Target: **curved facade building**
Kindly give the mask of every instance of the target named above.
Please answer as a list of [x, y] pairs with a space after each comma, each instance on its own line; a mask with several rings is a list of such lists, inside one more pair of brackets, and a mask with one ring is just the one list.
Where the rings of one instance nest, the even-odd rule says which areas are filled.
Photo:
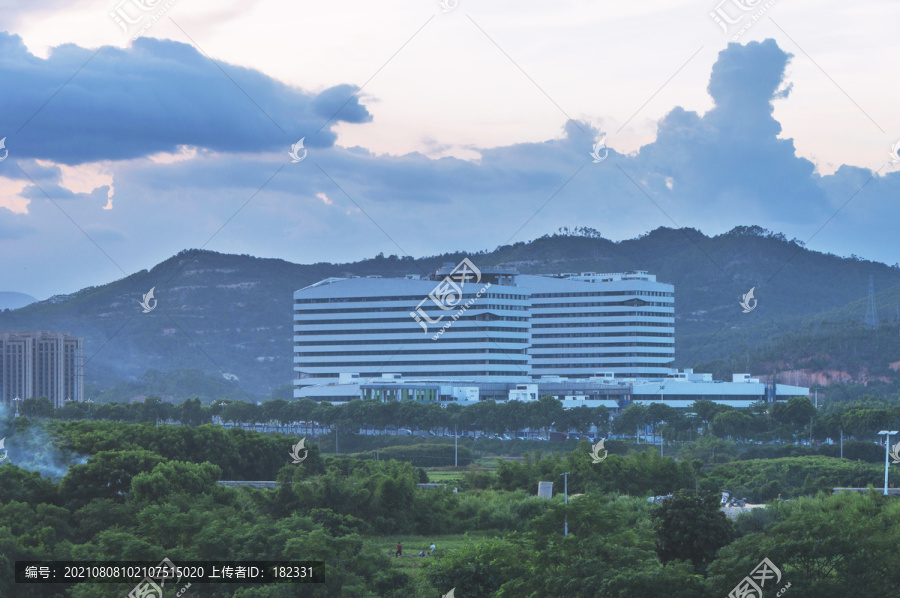
[[531, 290], [531, 340], [532, 372], [534, 376], [557, 375], [569, 378], [589, 378], [600, 372], [613, 372], [617, 378], [661, 378], [671, 373], [671, 364], [674, 360], [674, 285], [657, 282], [655, 276], [642, 271], [608, 274], [585, 273], [554, 276], [518, 276], [518, 282]]
[[385, 373], [397, 373], [408, 379], [457, 378], [488, 380], [530, 379], [530, 357], [527, 352], [530, 336], [528, 291], [514, 285], [515, 272], [470, 270], [461, 275], [449, 266], [427, 279], [395, 279], [373, 278], [328, 279], [294, 292], [294, 365], [299, 385], [321, 384], [336, 381], [341, 373], [358, 373], [361, 379], [379, 377]]
[[454, 267], [451, 263], [427, 278], [329, 278], [294, 293], [294, 363], [297, 386], [320, 385], [338, 381], [341, 374], [358, 374], [361, 380], [381, 377], [385, 373], [400, 374], [406, 380], [453, 379], [512, 382], [553, 375], [585, 379], [606, 371], [627, 378], [659, 378], [669, 374], [674, 355], [674, 287], [644, 272], [609, 274], [582, 273], [553, 276], [521, 275], [512, 270], [480, 270], [467, 259]]

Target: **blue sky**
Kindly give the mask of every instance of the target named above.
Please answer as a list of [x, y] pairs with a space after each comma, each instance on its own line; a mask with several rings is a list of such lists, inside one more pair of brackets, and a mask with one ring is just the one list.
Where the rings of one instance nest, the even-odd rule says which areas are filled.
[[[314, 2], [288, 8], [266, 0], [213, 3], [182, 0], [79, 1], [0, 9], [0, 134], [9, 153], [0, 166], [0, 288], [45, 297], [115, 280], [192, 247], [309, 262], [358, 260], [378, 253], [419, 256], [457, 250], [478, 251], [576, 226], [589, 226], [618, 241], [663, 226], [690, 226], [712, 235], [753, 223], [807, 241], [812, 249], [896, 263], [900, 176], [888, 153], [900, 137], [896, 78], [885, 75], [898, 43], [889, 27], [890, 3], [878, 1], [855, 3], [702, 2], [592, 3], [565, 0], [551, 10], [539, 2], [460, 2], [445, 14], [438, 2]], [[605, 138], [609, 157], [597, 164], [588, 155], [599, 138]], [[710, 15], [717, 9], [739, 23], [723, 32]], [[294, 164], [287, 152], [302, 136], [308, 155]], [[112, 14], [134, 21], [124, 32]]]

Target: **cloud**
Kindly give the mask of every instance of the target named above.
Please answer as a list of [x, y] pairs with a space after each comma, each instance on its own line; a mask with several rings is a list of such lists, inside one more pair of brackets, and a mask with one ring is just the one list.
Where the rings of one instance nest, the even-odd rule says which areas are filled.
[[[0, 31], [0, 73], [6, 92], [0, 96], [0, 131], [8, 131], [7, 147], [16, 159], [39, 158], [70, 165], [107, 160], [123, 160], [163, 153], [177, 153], [181, 146], [194, 146], [223, 153], [260, 152], [282, 148], [304, 135], [309, 148], [330, 148], [337, 137], [330, 127], [340, 121], [359, 124], [373, 118], [354, 95], [358, 88], [341, 84], [318, 93], [304, 92], [281, 83], [258, 71], [219, 62], [218, 66], [187, 44], [141, 37], [128, 49], [105, 46], [95, 51], [68, 44], [53, 49], [46, 61], [29, 53], [20, 37]], [[326, 126], [327, 118], [337, 112], [333, 121]]]
[[[715, 106], [703, 116], [676, 107], [660, 121], [656, 140], [641, 149], [634, 166], [645, 172], [652, 188], [678, 203], [728, 212], [741, 207], [757, 218], [810, 222], [818, 220], [828, 212], [830, 202], [816, 175], [814, 163], [797, 156], [792, 139], [778, 139], [782, 127], [773, 117], [773, 101], [787, 98], [790, 86], [783, 86], [784, 71], [792, 56], [781, 50], [773, 40], [742, 45], [732, 43], [721, 53], [713, 68], [708, 89]], [[671, 181], [671, 191], [667, 193], [666, 179]]]
[[[148, 268], [187, 247], [282, 258], [297, 262], [350, 261], [380, 253], [419, 256], [454, 250], [474, 251], [541, 236], [564, 226], [591, 226], [620, 241], [659, 227], [690, 226], [713, 236], [739, 225], [758, 224], [803, 240], [816, 235], [811, 248], [896, 262], [893, 223], [900, 219], [900, 174], [876, 175], [868, 169], [845, 166], [822, 178], [809, 160], [799, 157], [774, 116], [775, 103], [795, 101], [784, 73], [792, 57], [771, 41], [731, 44], [720, 53], [708, 80], [713, 107], [703, 115], [675, 105], [659, 122], [656, 139], [632, 153], [617, 152], [614, 134], [607, 139], [609, 158], [595, 165], [589, 154], [600, 131], [584, 122], [562, 122], [556, 138], [491, 148], [471, 147], [477, 159], [377, 154], [364, 148], [336, 145], [329, 124], [318, 137], [314, 132], [334, 114], [345, 123], [371, 120], [351, 86], [338, 86], [317, 94], [303, 93], [247, 69], [222, 66], [278, 123], [314, 124], [286, 136], [205, 58], [186, 45], [141, 39], [130, 50], [101, 49], [80, 85], [103, 80], [108, 90], [81, 102], [77, 76], [22, 132], [43, 130], [55, 151], [63, 155], [96, 139], [92, 152], [107, 158], [84, 160], [77, 167], [21, 157], [21, 136], [9, 136], [12, 159], [0, 164], [0, 176], [19, 182], [24, 179], [15, 161], [127, 272]], [[32, 200], [24, 216], [0, 209], [0, 252], [49, 275], [41, 288], [10, 267], [11, 288], [44, 296], [106, 282], [122, 273], [29, 182], [19, 195]], [[79, 64], [63, 77], [62, 58], [88, 51], [58, 47], [46, 62], [15, 50], [9, 63], [23, 65], [16, 81], [37, 78], [53, 64], [63, 82]], [[55, 137], [50, 124], [64, 106], [85, 119]], [[305, 134], [309, 155], [302, 163], [290, 164], [286, 150]], [[32, 238], [55, 238], [55, 245], [5, 242], [4, 229]], [[104, 210], [111, 187], [115, 188], [115, 208]]]

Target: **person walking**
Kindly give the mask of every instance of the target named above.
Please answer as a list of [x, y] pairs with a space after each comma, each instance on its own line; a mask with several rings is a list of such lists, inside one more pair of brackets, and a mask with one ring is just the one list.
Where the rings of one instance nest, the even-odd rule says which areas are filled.
[[429, 551], [430, 549], [431, 554], [433, 554], [435, 550], [435, 546], [434, 543], [431, 543], [430, 547]]
[[397, 545], [396, 550], [395, 556], [398, 557], [402, 556], [402, 544], [398, 541]]

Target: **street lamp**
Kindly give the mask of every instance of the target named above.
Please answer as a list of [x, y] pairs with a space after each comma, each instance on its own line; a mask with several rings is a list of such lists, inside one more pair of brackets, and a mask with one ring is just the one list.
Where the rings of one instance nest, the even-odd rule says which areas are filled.
[[[564, 503], [567, 507], [567, 475], [571, 472], [565, 472], [560, 476], [564, 477]], [[567, 512], [565, 516], [564, 529], [564, 537], [568, 536], [567, 516]]]
[[88, 404], [89, 408], [89, 418], [92, 422], [92, 406], [93, 402], [92, 399], [88, 398], [85, 402]]
[[885, 448], [886, 452], [885, 461], [884, 493], [886, 497], [888, 494], [888, 484], [889, 452], [890, 444], [889, 440], [891, 435], [895, 435], [898, 434], [898, 431], [889, 431], [883, 430], [878, 433], [880, 435], [885, 435]]
[[19, 402], [21, 402], [21, 399], [17, 396], [14, 400], [16, 404], [16, 411], [15, 416], [18, 417], [19, 417]]

